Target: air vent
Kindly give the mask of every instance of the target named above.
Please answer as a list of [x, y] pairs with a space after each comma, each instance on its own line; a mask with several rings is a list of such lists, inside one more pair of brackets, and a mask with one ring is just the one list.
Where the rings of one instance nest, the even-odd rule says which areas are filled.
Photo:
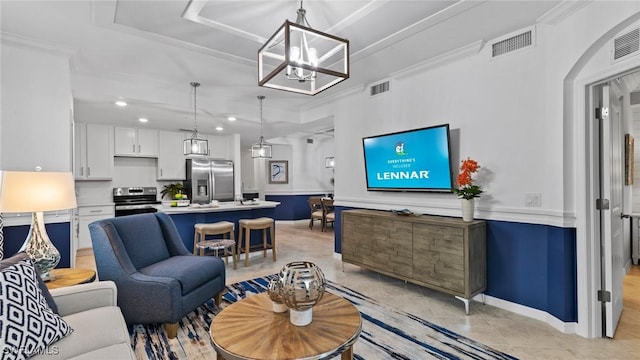
[[623, 57], [631, 54], [640, 50], [640, 28], [637, 28], [621, 36], [614, 39], [614, 60], [617, 60]]
[[508, 53], [533, 45], [533, 35], [531, 30], [525, 32], [508, 38], [497, 42], [492, 44], [492, 57], [496, 57]]
[[372, 96], [387, 92], [390, 90], [390, 85], [389, 81], [386, 81], [375, 85], [370, 86], [370, 96]]

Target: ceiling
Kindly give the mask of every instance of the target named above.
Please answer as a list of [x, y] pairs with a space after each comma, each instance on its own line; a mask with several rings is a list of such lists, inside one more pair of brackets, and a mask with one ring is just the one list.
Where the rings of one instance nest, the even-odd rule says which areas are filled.
[[[244, 144], [255, 142], [260, 132], [259, 95], [264, 95], [264, 134], [267, 140], [290, 134], [298, 134], [308, 137], [332, 135], [333, 118], [307, 118], [302, 110], [322, 104], [345, 92], [360, 91], [373, 82], [387, 78], [395, 72], [475, 43], [483, 43], [534, 24], [562, 1], [418, 1], [388, 0], [366, 1], [308, 0], [303, 3], [310, 25], [315, 29], [349, 39], [351, 75], [349, 79], [316, 96], [310, 96], [257, 87], [257, 51], [286, 19], [294, 21], [299, 2], [294, 0], [211, 1], [181, 0], [19, 1], [1, 0], [0, 5], [2, 39], [20, 43], [35, 44], [70, 56], [71, 82], [76, 121], [169, 129], [193, 129], [194, 108], [191, 81], [201, 82], [197, 95], [197, 127], [202, 132], [216, 134], [215, 126], [223, 127], [221, 134], [239, 133]], [[129, 105], [123, 109], [114, 105], [116, 99], [124, 99]], [[139, 124], [138, 117], [148, 117], [149, 123]], [[229, 122], [227, 116], [235, 116], [238, 120]]]

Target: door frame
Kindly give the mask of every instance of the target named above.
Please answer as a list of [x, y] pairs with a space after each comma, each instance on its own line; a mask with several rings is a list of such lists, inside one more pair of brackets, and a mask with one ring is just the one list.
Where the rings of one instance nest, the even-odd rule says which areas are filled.
[[602, 313], [601, 304], [597, 299], [597, 291], [601, 289], [601, 259], [599, 217], [596, 207], [596, 200], [599, 195], [598, 170], [597, 166], [598, 149], [595, 136], [597, 132], [590, 107], [593, 102], [591, 96], [591, 87], [604, 82], [614, 79], [619, 76], [640, 70], [640, 55], [626, 61], [611, 65], [607, 70], [578, 79], [573, 81], [573, 109], [576, 126], [575, 133], [575, 153], [576, 177], [574, 191], [576, 210], [576, 228], [578, 312], [578, 322], [575, 329], [576, 334], [589, 338], [602, 337]]

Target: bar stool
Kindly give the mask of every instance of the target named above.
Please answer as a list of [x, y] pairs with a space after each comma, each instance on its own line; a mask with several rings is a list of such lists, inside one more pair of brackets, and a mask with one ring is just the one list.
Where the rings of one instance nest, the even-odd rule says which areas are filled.
[[[251, 235], [251, 230], [262, 230], [263, 236], [263, 256], [267, 257], [267, 248], [272, 250], [273, 261], [276, 261], [275, 230], [274, 222], [273, 218], [261, 217], [254, 219], [243, 219], [239, 220], [239, 238], [237, 254], [238, 259], [244, 243], [245, 263], [245, 267], [248, 267], [249, 263], [249, 258]], [[271, 244], [267, 244], [267, 230], [270, 229]]]
[[[222, 221], [214, 223], [198, 223], [194, 225], [195, 230], [194, 239], [194, 255], [198, 255], [198, 249], [201, 256], [205, 254], [205, 250], [209, 249], [214, 251], [216, 256], [218, 256], [218, 251], [222, 249], [226, 264], [228, 265], [228, 260], [229, 250], [230, 248], [233, 261], [233, 268], [237, 270], [238, 255], [236, 251], [236, 245], [234, 231], [234, 223], [226, 221]], [[206, 240], [206, 235], [222, 235], [223, 239], [218, 239]]]

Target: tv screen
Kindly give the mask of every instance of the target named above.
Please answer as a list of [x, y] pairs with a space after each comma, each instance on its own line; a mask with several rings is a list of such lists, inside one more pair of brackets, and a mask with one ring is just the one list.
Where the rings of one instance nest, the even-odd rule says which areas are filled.
[[363, 146], [367, 186], [367, 190], [393, 191], [451, 192], [453, 183], [450, 158], [449, 129], [449, 124], [435, 126], [362, 138]]

